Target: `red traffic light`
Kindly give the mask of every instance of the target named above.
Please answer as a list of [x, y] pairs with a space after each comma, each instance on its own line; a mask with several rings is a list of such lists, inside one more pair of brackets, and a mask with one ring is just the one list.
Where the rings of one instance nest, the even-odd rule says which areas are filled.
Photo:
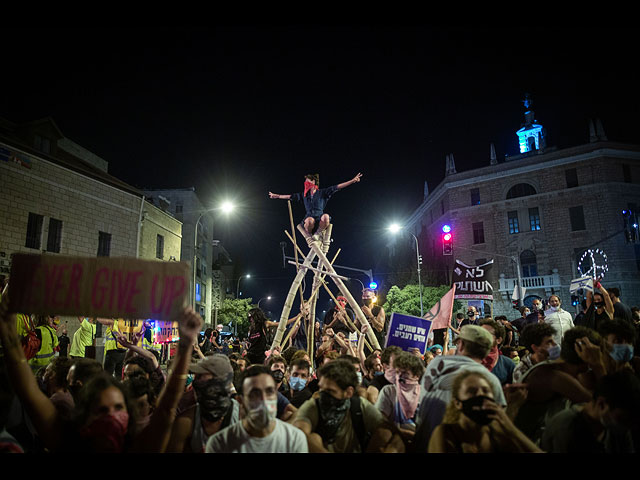
[[443, 240], [448, 242], [449, 241], [451, 240], [452, 236], [452, 234], [451, 233], [447, 233], [443, 235]]

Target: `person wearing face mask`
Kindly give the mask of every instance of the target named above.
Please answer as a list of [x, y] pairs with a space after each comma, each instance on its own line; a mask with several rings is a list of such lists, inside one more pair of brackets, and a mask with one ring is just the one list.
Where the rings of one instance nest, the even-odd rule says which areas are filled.
[[606, 374], [603, 340], [597, 332], [585, 327], [575, 327], [565, 333], [560, 349], [560, 356], [557, 360], [539, 362], [529, 369], [520, 381], [527, 385], [528, 393], [526, 399], [518, 411], [514, 423], [521, 430], [533, 441], [538, 442], [553, 416], [572, 405], [590, 401], [595, 383]]
[[623, 370], [603, 377], [596, 386], [592, 399], [582, 405], [576, 405], [555, 415], [551, 420], [542, 437], [541, 448], [550, 453], [577, 453], [581, 454], [598, 453], [635, 453], [631, 429], [638, 421], [638, 405], [640, 405], [640, 380], [629, 370]]
[[243, 373], [239, 395], [245, 413], [241, 421], [235, 423], [221, 430], [209, 438], [206, 445], [205, 453], [308, 453], [307, 439], [302, 431], [276, 418], [277, 404], [277, 392], [274, 380], [270, 370], [266, 367], [261, 365], [253, 365]]
[[299, 408], [307, 400], [312, 397], [312, 391], [307, 387], [311, 379], [311, 367], [309, 362], [301, 358], [293, 360], [289, 368], [288, 384], [289, 388], [288, 391], [283, 392], [284, 395], [294, 407]]
[[587, 291], [587, 295], [586, 299], [587, 305], [587, 310], [585, 313], [585, 320], [583, 324], [584, 326], [597, 331], [603, 321], [614, 319], [614, 307], [609, 294], [600, 283], [596, 281], [593, 285], [600, 291]]
[[640, 357], [635, 356], [634, 346], [637, 335], [635, 329], [629, 323], [622, 319], [603, 321], [598, 332], [606, 342], [609, 354], [609, 362], [612, 367], [608, 370], [615, 371], [625, 369], [631, 369], [640, 378]]
[[382, 415], [378, 409], [367, 400], [358, 396], [356, 392], [358, 381], [354, 366], [347, 360], [337, 359], [326, 364], [319, 369], [319, 392], [301, 406], [293, 424], [306, 434], [310, 453], [360, 453], [364, 452], [381, 453], [401, 453], [405, 451], [404, 443], [394, 427]]
[[393, 367], [393, 361], [395, 356], [403, 351], [400, 347], [391, 345], [393, 346], [386, 347], [382, 352], [380, 358], [382, 364], [383, 374], [374, 376], [374, 377], [367, 388], [367, 398], [371, 403], [375, 404], [377, 400], [380, 390], [386, 385], [395, 384], [395, 370]]
[[405, 442], [410, 443], [415, 434], [416, 426], [416, 414], [418, 406], [423, 394], [420, 384], [420, 380], [425, 370], [425, 363], [414, 354], [403, 351], [394, 357], [394, 366], [396, 374], [395, 383], [383, 387], [375, 405], [387, 419], [395, 424], [403, 435]]
[[372, 327], [379, 344], [384, 345], [386, 337], [386, 333], [388, 325], [386, 323], [386, 315], [383, 307], [375, 304], [374, 305], [375, 293], [372, 289], [364, 289], [362, 295], [362, 305], [361, 309], [367, 320]]
[[168, 451], [175, 453], [191, 452], [196, 453], [202, 453], [209, 437], [223, 428], [238, 421], [240, 417], [240, 407], [237, 401], [231, 397], [232, 388], [233, 372], [230, 361], [224, 354], [213, 354], [191, 366], [189, 371], [195, 375], [192, 384], [195, 397], [197, 403], [186, 409], [177, 417], [172, 431]]
[[277, 354], [269, 357], [266, 365], [270, 372], [276, 383], [276, 388], [278, 393], [277, 398], [277, 418], [284, 421], [289, 421], [297, 411], [297, 408], [293, 406], [285, 394], [290, 389], [286, 377], [287, 364], [285, 359]]
[[338, 296], [335, 300], [339, 303], [327, 311], [323, 321], [326, 328], [331, 328], [335, 334], [342, 333], [347, 337], [351, 331], [345, 316], [353, 323], [355, 318], [355, 315], [353, 311], [349, 306], [346, 298], [342, 296]]
[[442, 422], [434, 431], [428, 444], [428, 453], [542, 453], [543, 451], [517, 429], [503, 408], [494, 401], [492, 388], [485, 374], [474, 371], [464, 371], [455, 377], [451, 388], [452, 398], [448, 405]]
[[545, 312], [544, 323], [548, 324], [555, 328], [556, 332], [554, 338], [555, 344], [561, 344], [564, 332], [574, 327], [573, 319], [570, 313], [561, 308], [561, 299], [556, 295], [551, 295], [548, 300], [547, 309]]
[[545, 323], [527, 325], [523, 331], [520, 338], [520, 345], [524, 347], [528, 353], [521, 357], [513, 372], [513, 382], [517, 383], [521, 383], [524, 376], [529, 369], [537, 364], [548, 360], [551, 361], [557, 360], [560, 356], [560, 346], [555, 342], [554, 338], [556, 331], [552, 326]]
[[488, 330], [482, 327], [474, 325], [466, 325], [461, 328], [460, 333], [456, 341], [457, 351], [456, 355], [444, 355], [436, 357], [430, 362], [421, 380], [421, 385], [424, 391], [424, 396], [418, 408], [417, 427], [414, 443], [416, 450], [424, 453], [427, 449], [430, 437], [434, 429], [442, 422], [447, 406], [451, 400], [452, 396], [451, 386], [454, 378], [463, 371], [471, 370], [486, 374], [493, 392], [493, 397], [498, 404], [506, 406], [506, 400], [501, 383], [495, 375], [491, 375], [482, 363], [491, 350], [494, 343], [494, 338]]
[[319, 189], [319, 174], [309, 174], [305, 175], [304, 184], [304, 193], [285, 194], [286, 195], [269, 192], [269, 198], [274, 199], [279, 199], [290, 200], [303, 203], [306, 211], [305, 217], [302, 223], [306, 231], [311, 235], [315, 233], [319, 235], [327, 228], [330, 222], [330, 216], [324, 212], [326, 204], [334, 193], [360, 181], [362, 174], [358, 173], [355, 177], [348, 181], [330, 187]]

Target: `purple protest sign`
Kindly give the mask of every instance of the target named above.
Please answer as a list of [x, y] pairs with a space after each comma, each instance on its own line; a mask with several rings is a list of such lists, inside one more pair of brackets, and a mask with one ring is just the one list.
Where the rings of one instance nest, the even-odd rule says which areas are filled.
[[391, 316], [385, 347], [393, 345], [397, 346], [406, 351], [412, 348], [417, 348], [424, 355], [427, 345], [427, 339], [432, 327], [432, 321], [423, 318], [393, 312]]

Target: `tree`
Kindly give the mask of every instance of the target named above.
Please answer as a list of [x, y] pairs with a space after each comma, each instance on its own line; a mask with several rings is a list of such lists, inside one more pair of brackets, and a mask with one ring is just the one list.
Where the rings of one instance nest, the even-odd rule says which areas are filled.
[[230, 325], [233, 332], [237, 327], [237, 332], [240, 337], [246, 337], [249, 329], [248, 312], [257, 306], [252, 304], [252, 298], [234, 299], [224, 298], [217, 314], [217, 323], [224, 325]]
[[[386, 295], [386, 301], [383, 306], [385, 312], [389, 315], [394, 312], [414, 316], [420, 316], [420, 293], [418, 285], [410, 284], [401, 289], [395, 285], [390, 288]], [[423, 309], [425, 313], [433, 307], [451, 288], [450, 286], [442, 285], [438, 287], [422, 287]], [[453, 311], [460, 309], [463, 305], [458, 301], [454, 301], [454, 306]]]

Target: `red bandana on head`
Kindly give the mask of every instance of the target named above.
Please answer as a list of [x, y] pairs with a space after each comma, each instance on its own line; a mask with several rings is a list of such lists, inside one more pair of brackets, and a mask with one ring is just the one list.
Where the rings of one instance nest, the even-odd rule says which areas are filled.
[[307, 180], [305, 180], [304, 185], [304, 192], [303, 196], [306, 196], [309, 191], [313, 191], [311, 192], [313, 193], [318, 190], [318, 186], [314, 184], [314, 183]]

